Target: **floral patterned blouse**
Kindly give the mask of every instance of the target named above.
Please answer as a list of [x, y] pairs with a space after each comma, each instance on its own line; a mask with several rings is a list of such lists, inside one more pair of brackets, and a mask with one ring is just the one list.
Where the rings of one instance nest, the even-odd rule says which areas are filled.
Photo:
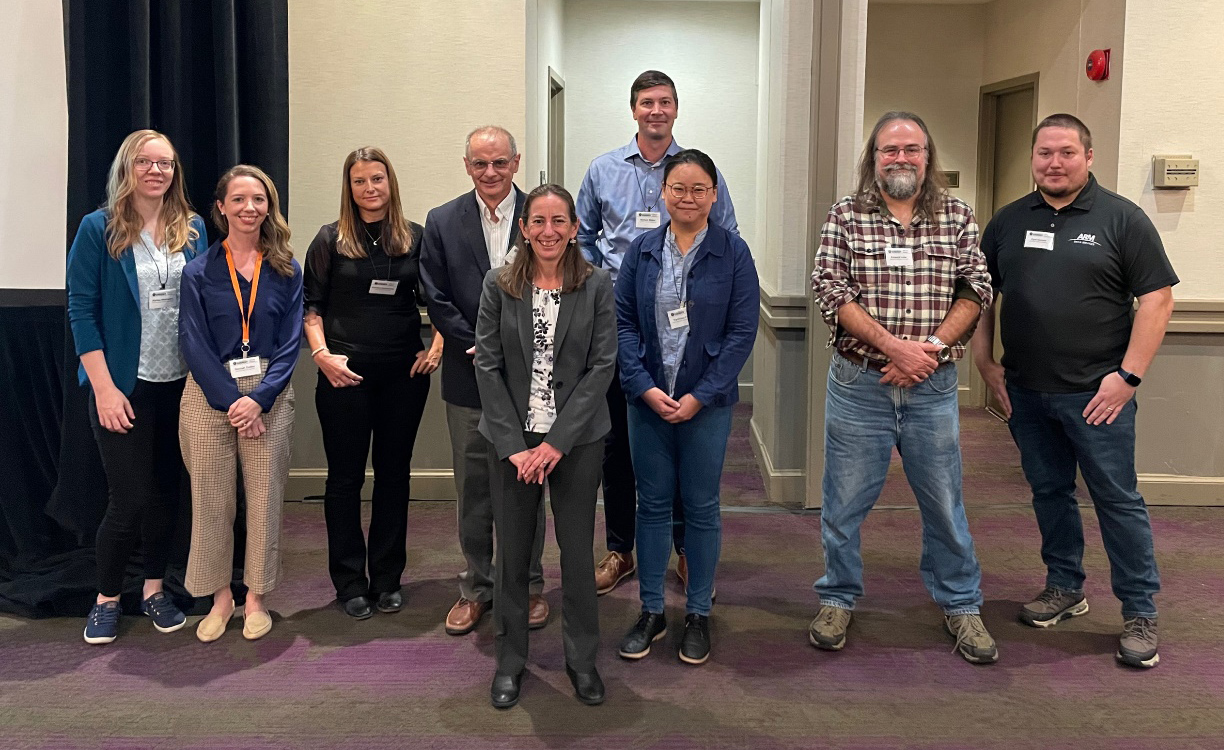
[[553, 386], [554, 348], [554, 336], [560, 304], [560, 290], [545, 290], [532, 286], [532, 312], [533, 346], [532, 377], [527, 414], [524, 431], [543, 434], [548, 432], [557, 417], [555, 397]]

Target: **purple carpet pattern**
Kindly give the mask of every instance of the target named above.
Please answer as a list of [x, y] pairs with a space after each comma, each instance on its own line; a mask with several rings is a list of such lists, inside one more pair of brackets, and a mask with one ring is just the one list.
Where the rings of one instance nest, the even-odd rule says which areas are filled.
[[818, 603], [810, 585], [822, 572], [818, 514], [767, 508], [738, 419], [725, 481], [723, 547], [712, 622], [713, 656], [703, 668], [684, 665], [675, 656], [684, 609], [679, 584], [669, 575], [669, 632], [640, 663], [618, 659], [615, 646], [638, 612], [635, 578], [601, 599], [602, 658], [608, 701], [593, 709], [575, 701], [563, 667], [558, 556], [551, 533], [544, 563], [552, 621], [532, 635], [530, 664], [519, 706], [504, 712], [489, 707], [488, 688], [494, 667], [491, 617], [466, 638], [445, 635], [441, 620], [458, 595], [454, 504], [420, 501], [411, 507], [404, 612], [355, 622], [336, 606], [326, 571], [322, 506], [291, 502], [285, 515], [285, 584], [269, 598], [276, 624], [267, 638], [244, 642], [238, 617], [216, 643], [200, 644], [192, 629], [160, 635], [145, 618], [126, 617], [116, 643], [99, 647], [82, 643], [80, 619], [30, 621], [0, 616], [0, 748], [467, 748], [737, 748], [765, 750], [806, 748], [988, 750], [1020, 748], [1139, 749], [1224, 747], [1224, 509], [1156, 507], [1152, 513], [1165, 589], [1159, 597], [1162, 663], [1144, 673], [1118, 667], [1113, 658], [1120, 618], [1094, 516], [1086, 513], [1089, 614], [1048, 630], [1031, 629], [1014, 620], [1018, 606], [1042, 587], [1037, 533], [1007, 429], [986, 415], [965, 413], [966, 498], [984, 575], [985, 620], [999, 643], [1000, 661], [992, 666], [972, 666], [957, 656], [918, 574], [921, 528], [902, 476], [894, 476], [862, 531], [867, 584], [844, 651], [828, 654], [808, 645], [806, 629]]

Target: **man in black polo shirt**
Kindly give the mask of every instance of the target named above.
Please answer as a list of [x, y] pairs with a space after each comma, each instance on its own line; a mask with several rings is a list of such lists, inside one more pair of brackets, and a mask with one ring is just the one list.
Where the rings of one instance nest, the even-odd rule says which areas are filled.
[[1075, 497], [1077, 464], [1093, 501], [1111, 568], [1113, 592], [1121, 601], [1124, 624], [1116, 659], [1129, 666], [1152, 667], [1158, 663], [1157, 612], [1153, 598], [1160, 588], [1149, 517], [1134, 470], [1136, 390], [1160, 346], [1173, 306], [1171, 287], [1178, 282], [1153, 223], [1136, 204], [1099, 186], [1089, 171], [1093, 156], [1089, 129], [1072, 114], [1055, 114], [1043, 120], [1033, 134], [1032, 171], [1038, 190], [1000, 210], [985, 229], [982, 245], [994, 286], [1001, 294], [1002, 365], [993, 361], [993, 313], [985, 314], [971, 345], [979, 371], [1004, 408], [1031, 489], [1047, 572], [1045, 591], [1021, 609], [1020, 621], [1043, 628], [1089, 611], [1083, 591], [1083, 528]]

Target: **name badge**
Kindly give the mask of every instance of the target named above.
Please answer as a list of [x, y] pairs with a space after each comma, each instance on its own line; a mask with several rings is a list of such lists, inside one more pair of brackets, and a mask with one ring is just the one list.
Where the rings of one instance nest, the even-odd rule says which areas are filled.
[[661, 227], [661, 213], [657, 211], [638, 211], [636, 214], [636, 227], [640, 229], [651, 229]]
[[673, 330], [687, 327], [689, 325], [687, 307], [682, 305], [681, 307], [667, 311], [671, 329]]
[[1026, 232], [1024, 247], [1052, 251], [1054, 247], [1054, 233], [1050, 232], [1036, 231], [1030, 230]]
[[158, 310], [177, 306], [177, 291], [173, 289], [164, 289], [160, 290], [150, 290], [148, 304], [150, 310]]
[[896, 247], [890, 246], [885, 248], [886, 264], [893, 267], [913, 267], [913, 254], [911, 249], [906, 247]]
[[376, 279], [371, 281], [369, 292], [370, 294], [385, 295], [396, 295], [399, 282], [398, 280], [380, 280]]
[[231, 376], [236, 379], [249, 376], [261, 374], [261, 360], [257, 357], [244, 357], [234, 359], [229, 361], [228, 366]]

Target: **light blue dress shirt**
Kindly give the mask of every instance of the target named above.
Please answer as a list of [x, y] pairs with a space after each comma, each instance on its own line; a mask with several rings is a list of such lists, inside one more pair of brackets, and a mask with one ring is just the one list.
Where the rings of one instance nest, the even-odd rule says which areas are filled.
[[[627, 145], [602, 155], [593, 160], [583, 180], [576, 202], [580, 227], [577, 239], [582, 252], [594, 265], [607, 269], [615, 282], [624, 255], [633, 239], [649, 230], [636, 227], [636, 212], [641, 211], [659, 211], [662, 226], [670, 220], [662, 195], [663, 171], [671, 157], [683, 149], [673, 140], [662, 159], [652, 165], [641, 156], [636, 134]], [[709, 220], [738, 235], [738, 228], [733, 205], [724, 177], [719, 169], [717, 201], [712, 205]]]
[[656, 287], [655, 315], [663, 366], [667, 384], [667, 395], [674, 398], [677, 373], [683, 356], [689, 330], [687, 325], [680, 328], [672, 328], [668, 314], [669, 310], [677, 309], [686, 304], [687, 297], [686, 292], [687, 278], [694, 259], [708, 231], [708, 225], [697, 234], [687, 253], [681, 254], [674, 234], [668, 228], [661, 256], [661, 268]]

